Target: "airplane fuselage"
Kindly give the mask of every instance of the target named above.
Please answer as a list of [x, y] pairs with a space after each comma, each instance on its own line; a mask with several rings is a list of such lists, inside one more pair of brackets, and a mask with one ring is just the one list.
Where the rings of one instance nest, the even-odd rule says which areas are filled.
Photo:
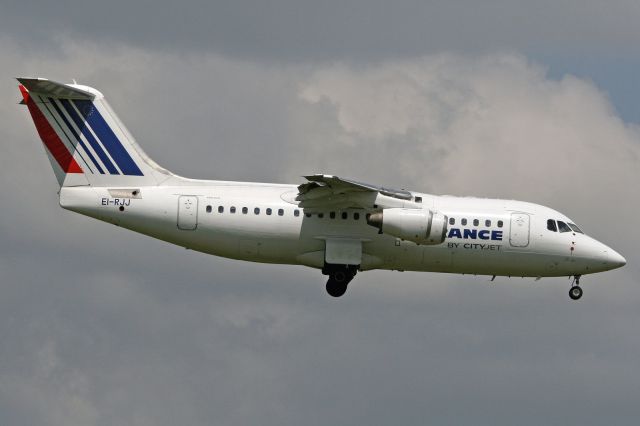
[[355, 242], [361, 245], [360, 271], [377, 269], [536, 277], [580, 275], [608, 270], [621, 265], [620, 256], [607, 246], [580, 232], [553, 232], [548, 229], [548, 220], [571, 222], [565, 215], [546, 207], [519, 201], [431, 195], [415, 193], [411, 200], [398, 200], [378, 194], [379, 202], [399, 208], [425, 208], [444, 213], [448, 220], [444, 242], [433, 245], [418, 244], [382, 233], [367, 223], [367, 214], [373, 212], [362, 209], [330, 209], [306, 211], [295, 203], [296, 185], [286, 185], [209, 181], [194, 181], [194, 186], [125, 188], [81, 187], [61, 188], [60, 201], [62, 207], [187, 248], [218, 256], [255, 262], [304, 265], [321, 269], [326, 261], [328, 242]]

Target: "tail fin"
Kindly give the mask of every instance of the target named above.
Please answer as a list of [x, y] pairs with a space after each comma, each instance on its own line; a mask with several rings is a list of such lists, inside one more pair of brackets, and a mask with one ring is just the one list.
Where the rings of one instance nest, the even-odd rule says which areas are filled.
[[157, 185], [175, 175], [159, 166], [145, 154], [112, 110], [100, 92], [92, 88], [75, 84], [63, 84], [45, 79], [18, 78], [23, 99], [22, 103], [27, 105], [37, 130], [46, 150], [60, 186], [136, 186]]

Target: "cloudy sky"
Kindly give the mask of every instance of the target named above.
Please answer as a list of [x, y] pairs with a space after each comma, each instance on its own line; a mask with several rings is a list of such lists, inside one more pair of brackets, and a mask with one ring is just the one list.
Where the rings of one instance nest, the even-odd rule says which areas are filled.
[[[640, 26], [640, 3], [636, 1], [416, 1], [190, 1], [30, 2], [7, 0], [0, 2], [0, 200], [0, 424], [5, 425], [310, 425], [398, 424], [561, 425], [636, 424], [640, 411], [640, 292], [636, 225], [640, 202]], [[568, 278], [534, 280], [409, 273], [369, 272], [358, 275], [345, 297], [336, 301], [325, 294], [323, 276], [308, 268], [240, 263], [192, 252], [67, 212], [57, 207], [56, 182], [26, 109], [20, 106], [15, 76], [38, 76], [93, 85], [102, 91], [149, 155], [174, 172], [192, 177], [298, 183], [303, 173], [326, 172], [391, 186], [440, 193], [522, 199], [548, 205], [566, 213], [593, 236], [621, 252], [629, 262], [623, 269], [583, 278], [584, 298], [578, 303], [568, 300]]]

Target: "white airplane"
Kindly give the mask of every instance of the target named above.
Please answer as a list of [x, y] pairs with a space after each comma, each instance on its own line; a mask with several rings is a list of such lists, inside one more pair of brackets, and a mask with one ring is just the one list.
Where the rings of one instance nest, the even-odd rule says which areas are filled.
[[614, 250], [585, 234], [567, 216], [544, 206], [520, 201], [432, 195], [377, 186], [329, 175], [318, 174], [306, 176], [307, 183], [292, 185], [189, 179], [178, 176], [159, 166], [144, 153], [99, 92], [93, 88], [76, 84], [63, 84], [40, 78], [18, 78], [20, 90], [42, 141], [60, 186], [59, 199], [63, 208], [190, 249], [224, 257], [256, 262], [301, 265], [319, 269], [329, 277], [325, 288], [332, 297], [342, 296], [357, 272], [377, 269], [440, 272], [497, 276], [539, 277], [573, 276], [569, 293], [571, 299], [578, 300], [583, 293], [579, 284], [581, 275], [616, 269], [626, 264], [626, 260]]

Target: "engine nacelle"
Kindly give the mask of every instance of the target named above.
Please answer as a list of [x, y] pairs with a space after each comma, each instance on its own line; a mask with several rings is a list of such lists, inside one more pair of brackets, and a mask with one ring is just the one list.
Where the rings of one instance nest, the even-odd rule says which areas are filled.
[[441, 244], [445, 239], [447, 231], [448, 217], [440, 213], [420, 209], [388, 208], [380, 212], [374, 213], [369, 216], [367, 220], [368, 224], [377, 228], [383, 233], [405, 240], [411, 241], [419, 244], [434, 245]]

